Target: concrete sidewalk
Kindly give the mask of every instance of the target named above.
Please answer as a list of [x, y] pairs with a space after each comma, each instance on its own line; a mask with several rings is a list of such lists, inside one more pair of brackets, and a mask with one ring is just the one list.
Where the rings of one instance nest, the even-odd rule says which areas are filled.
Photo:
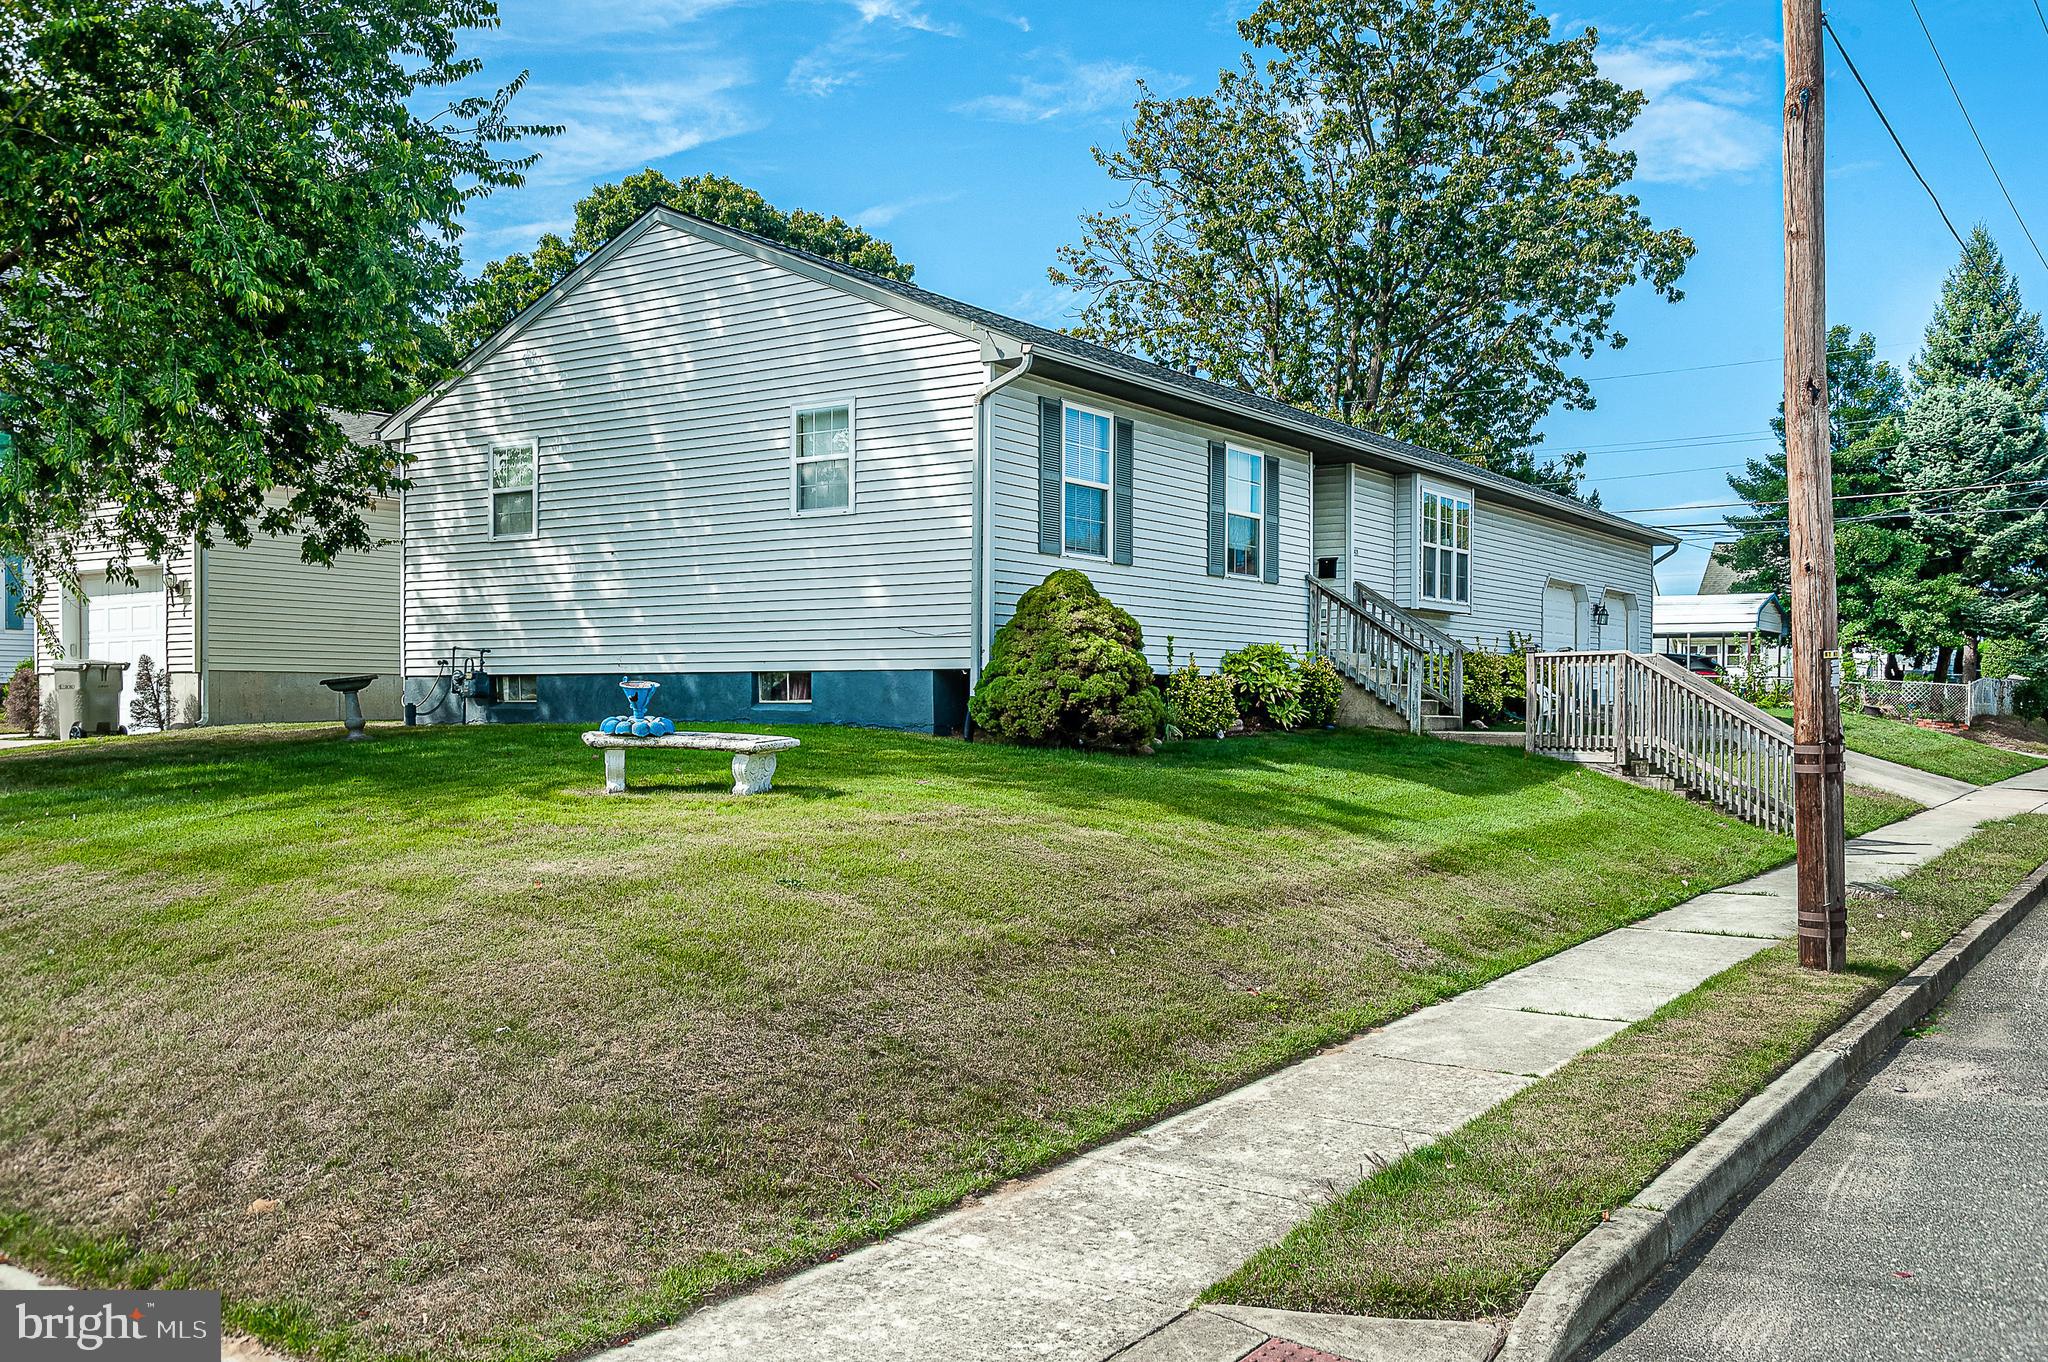
[[[1603, 1039], [1794, 930], [1793, 871], [1787, 866], [1584, 943], [1457, 998], [1424, 1010], [1035, 1177], [1011, 1184], [881, 1243], [698, 1312], [678, 1325], [606, 1354], [623, 1362], [680, 1362], [739, 1356], [764, 1362], [883, 1362], [934, 1357], [1141, 1362], [1234, 1362], [1280, 1336], [1356, 1362], [1397, 1354], [1408, 1361], [1489, 1357], [1497, 1339], [1493, 1325], [1280, 1316], [1277, 1312], [1188, 1310], [1192, 1297], [1382, 1162], [1455, 1129]], [[1889, 880], [1953, 847], [1983, 822], [2048, 808], [2048, 770], [1962, 795], [1849, 844], [1851, 882]]]
[[2014, 1359], [2048, 1357], [2048, 1177], [2040, 1151], [2048, 1136], [2048, 1052], [2039, 1041], [2048, 1022], [2048, 912], [2037, 910], [1979, 962], [1922, 1034], [1905, 1039], [1752, 1193], [1618, 1315], [1581, 1355], [1611, 1362], [1771, 1362], [1779, 1359], [1943, 1358]]

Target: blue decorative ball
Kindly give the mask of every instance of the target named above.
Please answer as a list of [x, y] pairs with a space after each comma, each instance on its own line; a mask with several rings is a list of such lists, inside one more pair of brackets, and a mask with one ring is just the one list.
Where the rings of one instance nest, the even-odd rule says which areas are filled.
[[612, 717], [607, 717], [600, 723], [599, 730], [602, 734], [610, 735], [615, 732], [616, 724], [616, 719]]
[[654, 736], [670, 736], [676, 731], [675, 725], [672, 720], [665, 717], [654, 719]]
[[653, 728], [649, 720], [643, 719], [635, 719], [631, 725], [631, 734], [636, 737], [649, 737]]

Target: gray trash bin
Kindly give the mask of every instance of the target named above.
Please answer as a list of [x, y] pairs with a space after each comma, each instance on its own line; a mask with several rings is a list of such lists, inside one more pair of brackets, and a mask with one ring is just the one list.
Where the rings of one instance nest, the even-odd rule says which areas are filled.
[[85, 660], [73, 662], [59, 662], [54, 665], [54, 727], [57, 737], [69, 737], [75, 728], [84, 735], [111, 734], [123, 731], [120, 703], [124, 674], [130, 663]]

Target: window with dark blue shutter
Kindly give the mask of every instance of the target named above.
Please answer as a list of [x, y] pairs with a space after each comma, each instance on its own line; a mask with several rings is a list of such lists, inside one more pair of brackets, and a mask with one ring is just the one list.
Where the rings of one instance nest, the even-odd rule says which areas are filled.
[[1129, 566], [1134, 560], [1133, 492], [1134, 480], [1134, 423], [1128, 419], [1118, 419], [1115, 424], [1113, 519], [1113, 562]]
[[1263, 581], [1276, 584], [1280, 579], [1280, 524], [1281, 470], [1278, 458], [1268, 455], [1262, 457], [1264, 477], [1264, 550]]
[[1211, 576], [1223, 577], [1227, 572], [1226, 446], [1219, 442], [1210, 442], [1208, 448], [1207, 530], [1208, 534], [1207, 573]]
[[1057, 556], [1062, 553], [1064, 539], [1063, 514], [1063, 405], [1057, 398], [1041, 397], [1039, 401], [1040, 426], [1039, 441], [1039, 552]]
[[27, 616], [26, 587], [26, 575], [24, 561], [17, 557], [9, 557], [0, 561], [0, 572], [4, 572], [5, 588], [4, 614], [0, 614], [0, 621], [8, 631], [24, 629]]

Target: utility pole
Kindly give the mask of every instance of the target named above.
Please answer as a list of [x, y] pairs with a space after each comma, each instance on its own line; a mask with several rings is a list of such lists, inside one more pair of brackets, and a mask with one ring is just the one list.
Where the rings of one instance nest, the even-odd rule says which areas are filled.
[[1784, 114], [1785, 388], [1794, 724], [1794, 782], [1799, 958], [1802, 966], [1837, 971], [1843, 968], [1847, 935], [1844, 857], [1843, 744], [1835, 672], [1840, 664], [1834, 542], [1830, 424], [1828, 407], [1824, 208], [1824, 74], [1821, 0], [1783, 0], [1786, 76]]

